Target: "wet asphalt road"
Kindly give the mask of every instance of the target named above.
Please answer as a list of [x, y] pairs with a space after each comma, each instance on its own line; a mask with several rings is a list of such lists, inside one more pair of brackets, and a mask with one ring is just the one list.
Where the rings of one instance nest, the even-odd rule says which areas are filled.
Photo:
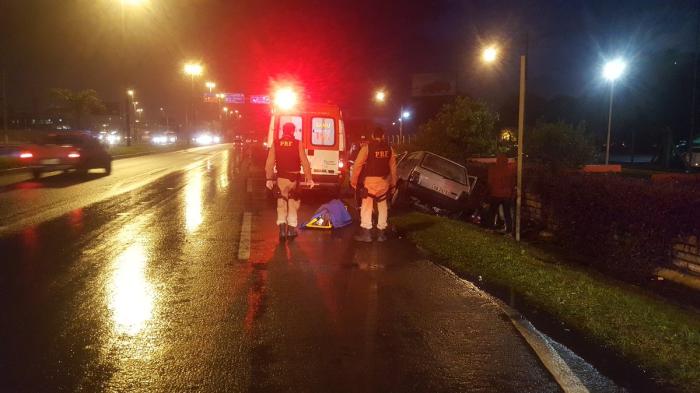
[[[353, 228], [332, 232], [304, 231], [294, 242], [278, 243], [272, 205], [265, 198], [263, 173], [247, 170], [246, 160], [233, 150], [222, 150], [190, 166], [44, 222], [1, 236], [0, 319], [0, 391], [23, 392], [63, 391], [160, 392], [554, 392], [560, 389], [496, 305], [421, 257], [410, 245], [396, 238], [385, 244], [356, 245], [351, 239]], [[304, 202], [301, 217], [308, 217], [324, 198]]]

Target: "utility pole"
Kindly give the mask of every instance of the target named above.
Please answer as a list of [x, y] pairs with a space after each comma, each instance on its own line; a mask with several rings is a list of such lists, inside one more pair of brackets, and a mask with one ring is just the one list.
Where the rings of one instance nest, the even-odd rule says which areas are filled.
[[520, 55], [520, 73], [518, 125], [518, 138], [517, 161], [516, 195], [515, 228], [515, 237], [516, 241], [520, 241], [521, 237], [522, 206], [523, 182], [523, 149], [524, 127], [525, 108], [526, 86], [526, 72], [527, 62], [526, 55]]
[[5, 145], [9, 142], [8, 129], [8, 116], [7, 105], [6, 82], [6, 71], [3, 67], [2, 74], [2, 96], [3, 120], [4, 140]]
[[688, 153], [689, 165], [692, 161], [693, 155], [693, 143], [695, 136], [695, 132], [697, 112], [697, 79], [698, 53], [700, 42], [700, 0], [696, 1], [696, 24], [695, 47], [693, 61], [693, 87], [692, 92], [691, 115], [691, 123], [688, 142]]

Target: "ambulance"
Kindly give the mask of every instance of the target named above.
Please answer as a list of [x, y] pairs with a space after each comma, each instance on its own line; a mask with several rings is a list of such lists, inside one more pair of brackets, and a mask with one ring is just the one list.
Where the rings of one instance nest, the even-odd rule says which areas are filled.
[[[292, 123], [296, 126], [295, 137], [302, 144], [309, 161], [315, 185], [314, 189], [323, 189], [339, 192], [346, 176], [346, 135], [341, 111], [339, 107], [333, 104], [307, 103], [296, 105], [283, 105], [287, 102], [283, 100], [282, 105], [274, 105], [272, 112], [266, 146], [270, 148], [282, 135], [282, 126], [287, 123]], [[308, 189], [309, 185], [302, 181], [299, 186], [303, 189]]]

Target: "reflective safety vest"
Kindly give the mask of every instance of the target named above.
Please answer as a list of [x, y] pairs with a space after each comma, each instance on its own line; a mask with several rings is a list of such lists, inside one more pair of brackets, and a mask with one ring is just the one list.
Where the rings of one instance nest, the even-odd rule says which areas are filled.
[[379, 142], [370, 142], [368, 145], [368, 156], [364, 174], [369, 177], [387, 177], [390, 173], [390, 159], [392, 155], [392, 151], [387, 142], [383, 140]]
[[292, 180], [296, 180], [297, 175], [300, 171], [301, 165], [301, 161], [299, 155], [299, 142], [292, 137], [283, 137], [277, 141], [275, 153], [277, 172], [278, 177], [286, 178]]

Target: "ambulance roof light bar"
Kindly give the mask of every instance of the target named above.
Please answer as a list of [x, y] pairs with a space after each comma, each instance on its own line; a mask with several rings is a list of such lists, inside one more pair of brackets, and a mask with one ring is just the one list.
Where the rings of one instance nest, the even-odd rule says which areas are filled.
[[285, 87], [287, 88], [281, 88], [276, 91], [274, 95], [274, 103], [276, 107], [282, 110], [291, 110], [297, 105], [298, 101], [298, 93], [291, 88]]

